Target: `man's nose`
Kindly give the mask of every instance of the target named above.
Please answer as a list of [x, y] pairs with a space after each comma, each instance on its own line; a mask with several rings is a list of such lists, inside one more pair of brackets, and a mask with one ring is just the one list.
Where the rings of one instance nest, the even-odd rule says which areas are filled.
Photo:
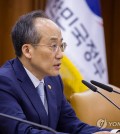
[[62, 59], [64, 54], [64, 52], [59, 48], [56, 54], [56, 58]]

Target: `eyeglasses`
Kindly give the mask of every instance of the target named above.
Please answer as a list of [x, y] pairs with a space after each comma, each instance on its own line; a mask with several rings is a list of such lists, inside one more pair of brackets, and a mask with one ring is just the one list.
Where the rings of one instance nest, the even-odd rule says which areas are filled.
[[33, 46], [46, 46], [50, 48], [52, 52], [57, 52], [60, 47], [60, 49], [63, 53], [64, 52], [67, 46], [67, 45], [64, 41], [60, 46], [56, 44], [52, 45], [36, 45], [36, 44]]

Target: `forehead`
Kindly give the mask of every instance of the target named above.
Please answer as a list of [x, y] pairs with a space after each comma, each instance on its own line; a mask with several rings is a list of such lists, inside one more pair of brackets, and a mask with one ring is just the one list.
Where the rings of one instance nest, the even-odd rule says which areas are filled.
[[45, 38], [49, 38], [50, 41], [62, 40], [62, 37], [60, 28], [52, 21], [48, 19], [44, 18], [40, 19], [42, 18], [37, 18], [35, 21], [35, 27], [36, 27], [38, 32], [41, 36]]

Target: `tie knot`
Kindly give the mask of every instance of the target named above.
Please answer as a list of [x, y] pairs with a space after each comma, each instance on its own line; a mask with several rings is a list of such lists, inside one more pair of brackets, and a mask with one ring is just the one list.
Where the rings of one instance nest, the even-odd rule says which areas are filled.
[[44, 96], [44, 83], [42, 82], [40, 82], [37, 88], [38, 92], [38, 93], [40, 96]]
[[42, 83], [41, 81], [38, 86], [39, 87], [43, 87], [44, 85], [43, 81]]

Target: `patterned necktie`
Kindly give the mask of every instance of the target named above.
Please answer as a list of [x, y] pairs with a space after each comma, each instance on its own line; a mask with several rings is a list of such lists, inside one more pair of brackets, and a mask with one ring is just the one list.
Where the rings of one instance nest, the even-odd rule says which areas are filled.
[[37, 88], [37, 90], [42, 102], [47, 113], [48, 115], [48, 108], [47, 101], [44, 88], [44, 83], [42, 82], [40, 82]]

